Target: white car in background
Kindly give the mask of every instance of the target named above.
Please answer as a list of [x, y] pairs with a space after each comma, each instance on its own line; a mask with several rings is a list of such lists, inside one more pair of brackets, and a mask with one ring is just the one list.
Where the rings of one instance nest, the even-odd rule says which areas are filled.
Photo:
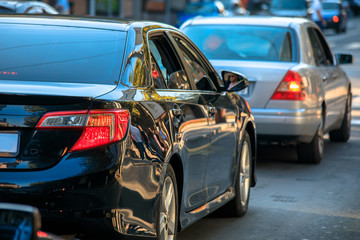
[[353, 55], [343, 54], [334, 55], [331, 51], [325, 38], [315, 23], [303, 18], [253, 17], [223, 18], [197, 18], [188, 21], [181, 26], [181, 30], [199, 47], [217, 70], [228, 69], [245, 74], [251, 83], [245, 92], [240, 93], [250, 104], [256, 123], [259, 142], [268, 143], [296, 144], [297, 148], [298, 158], [301, 162], [318, 163], [322, 160], [324, 146], [323, 142], [324, 134], [329, 132], [331, 141], [346, 141], [350, 138], [351, 102], [351, 82], [339, 64], [353, 63]]
[[0, 14], [16, 14], [14, 13], [21, 14], [59, 14], [57, 13], [59, 12], [49, 5], [45, 3], [37, 1], [0, 1]]

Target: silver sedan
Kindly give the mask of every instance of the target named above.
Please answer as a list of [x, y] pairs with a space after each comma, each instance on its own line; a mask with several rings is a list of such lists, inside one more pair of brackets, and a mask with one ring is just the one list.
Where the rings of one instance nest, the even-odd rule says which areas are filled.
[[350, 138], [351, 102], [351, 82], [339, 64], [353, 63], [353, 55], [343, 54], [333, 54], [324, 36], [315, 23], [306, 19], [266, 17], [254, 17], [218, 18], [197, 18], [187, 21], [181, 28], [200, 48], [218, 71], [225, 68], [245, 74], [250, 81], [250, 85], [245, 91], [239, 92], [250, 104], [256, 123], [259, 141], [265, 143], [296, 144], [299, 161], [319, 164], [323, 155], [323, 139], [325, 133], [329, 133], [331, 141], [346, 141]]

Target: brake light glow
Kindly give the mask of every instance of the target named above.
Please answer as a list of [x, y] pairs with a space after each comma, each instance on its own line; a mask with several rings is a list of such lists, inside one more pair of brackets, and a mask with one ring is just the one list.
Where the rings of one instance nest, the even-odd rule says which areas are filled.
[[19, 73], [15, 72], [1, 71], [0, 71], [0, 75], [10, 75], [15, 76]]
[[339, 21], [339, 20], [338, 16], [333, 16], [333, 22], [338, 23]]
[[37, 237], [40, 238], [48, 238], [49, 237], [47, 233], [42, 231], [38, 231], [37, 233]]
[[122, 140], [125, 136], [127, 131], [129, 119], [129, 111], [122, 109], [112, 109], [110, 110], [101, 110], [79, 111], [75, 111], [53, 112], [45, 114], [40, 120], [35, 129], [42, 129], [55, 130], [53, 129], [64, 130], [77, 129], [82, 130], [82, 134], [75, 144], [69, 151], [70, 152], [79, 151], [109, 144]]
[[271, 100], [304, 100], [305, 98], [305, 92], [303, 82], [299, 73], [289, 70], [279, 85], [272, 97]]

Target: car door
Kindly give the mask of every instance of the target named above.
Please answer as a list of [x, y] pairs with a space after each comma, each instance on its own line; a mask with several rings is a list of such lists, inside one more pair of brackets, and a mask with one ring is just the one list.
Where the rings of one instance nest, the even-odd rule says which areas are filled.
[[344, 113], [347, 94], [347, 89], [345, 77], [336, 64], [333, 56], [327, 43], [325, 39], [318, 29], [311, 27], [308, 30], [309, 37], [311, 41], [312, 47], [314, 54], [315, 62], [320, 72], [322, 81], [322, 87], [324, 91], [324, 97], [326, 106], [326, 110], [325, 129], [329, 129], [336, 123], [341, 120]]
[[178, 34], [173, 33], [172, 36], [180, 51], [184, 62], [187, 66], [187, 70], [191, 76], [190, 81], [193, 81], [196, 88], [202, 95], [206, 104], [212, 132], [211, 143], [209, 154], [209, 162], [205, 179], [205, 186], [207, 190], [207, 200], [210, 200], [225, 192], [232, 183], [234, 171], [236, 163], [237, 149], [236, 145], [238, 136], [237, 119], [237, 109], [230, 99], [228, 94], [224, 94], [220, 93], [219, 78], [215, 71], [194, 45], [184, 37]]
[[174, 151], [179, 152], [183, 167], [183, 184], [182, 199], [183, 203], [180, 205], [185, 207], [185, 211], [191, 211], [202, 205], [206, 202], [206, 194], [204, 190], [204, 181], [208, 162], [209, 152], [208, 152], [211, 141], [211, 131], [209, 123], [206, 105], [202, 100], [199, 92], [193, 90], [188, 80], [188, 77], [174, 49], [164, 31], [156, 31], [149, 34], [149, 46], [151, 62], [151, 73], [156, 91], [156, 93], [165, 103], [167, 110], [171, 114], [172, 128], [173, 131], [172, 136], [174, 144]]

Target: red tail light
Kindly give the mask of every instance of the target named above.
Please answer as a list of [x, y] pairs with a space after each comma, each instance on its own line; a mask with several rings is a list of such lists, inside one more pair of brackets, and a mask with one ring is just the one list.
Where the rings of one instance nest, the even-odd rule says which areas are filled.
[[122, 140], [125, 136], [128, 127], [129, 117], [129, 111], [121, 109], [112, 110], [75, 111], [53, 112], [45, 114], [40, 120], [36, 127], [38, 129], [79, 129], [83, 130], [82, 134], [69, 152], [79, 151], [105, 145]]
[[300, 75], [296, 72], [289, 70], [279, 85], [272, 97], [271, 100], [304, 100], [305, 98], [305, 92], [303, 82]]
[[339, 21], [339, 20], [338, 16], [333, 16], [333, 22], [338, 23]]

